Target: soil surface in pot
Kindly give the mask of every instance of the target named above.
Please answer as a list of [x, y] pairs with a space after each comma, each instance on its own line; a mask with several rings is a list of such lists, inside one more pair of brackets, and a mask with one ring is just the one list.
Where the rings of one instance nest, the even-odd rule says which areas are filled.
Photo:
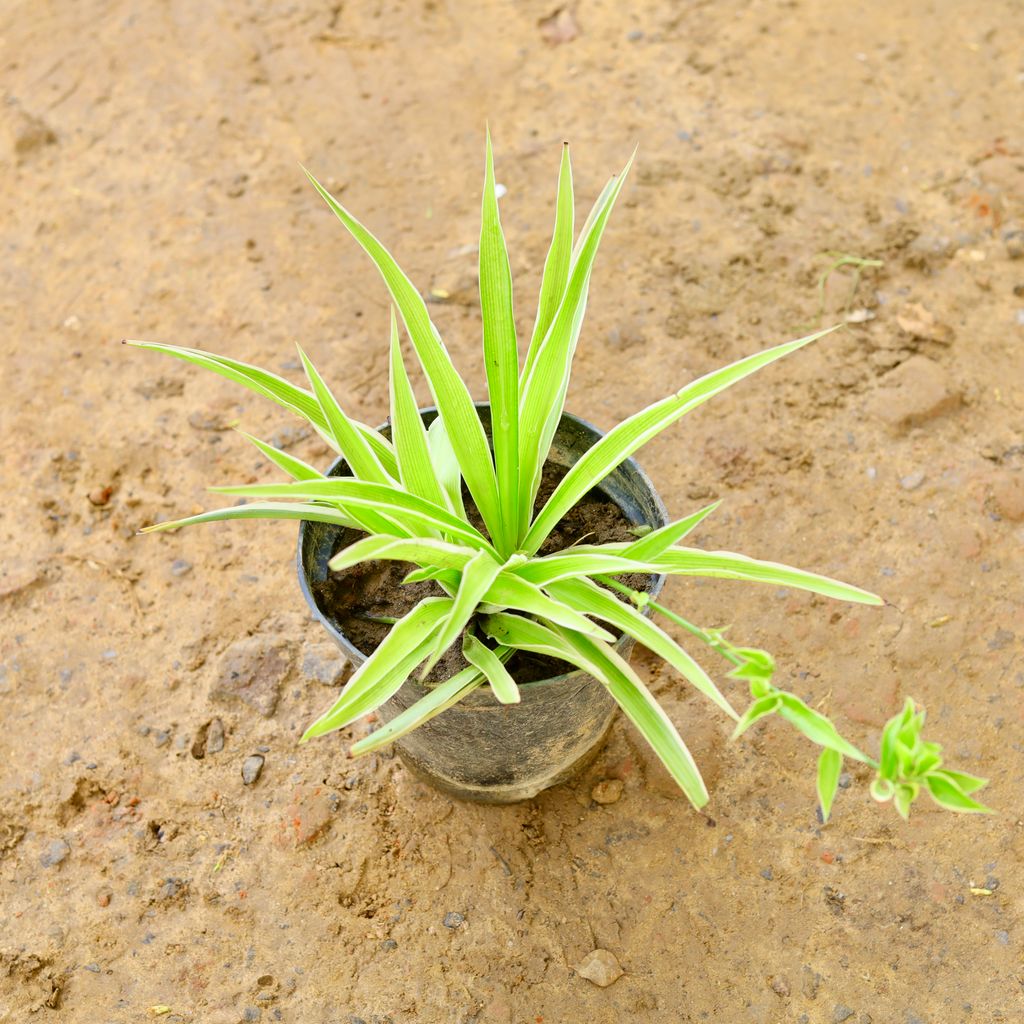
[[[390, 626], [376, 619], [400, 618], [426, 597], [446, 595], [434, 580], [402, 585], [402, 581], [416, 566], [409, 563], [390, 561], [371, 561], [330, 575], [327, 580], [313, 587], [318, 604], [360, 651], [370, 656], [388, 634]], [[636, 540], [632, 524], [619, 507], [599, 489], [590, 492], [563, 518], [545, 541], [540, 554], [550, 554], [584, 542], [590, 544]], [[520, 651], [508, 662], [508, 669], [519, 683], [553, 677], [574, 670], [572, 666], [560, 660]], [[460, 638], [451, 646], [426, 679], [431, 682], [443, 682], [466, 666]], [[536, 507], [540, 508], [566, 473], [567, 469], [548, 461], [545, 467]], [[643, 574], [634, 574], [621, 578], [624, 583], [638, 590], [647, 590], [653, 577]], [[475, 506], [464, 487], [463, 497], [469, 519], [482, 531], [483, 525]]]

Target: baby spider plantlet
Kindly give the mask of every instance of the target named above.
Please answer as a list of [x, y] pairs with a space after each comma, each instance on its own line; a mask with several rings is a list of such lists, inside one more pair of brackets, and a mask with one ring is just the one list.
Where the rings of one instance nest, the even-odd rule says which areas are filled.
[[[479, 258], [479, 287], [487, 402], [476, 404], [433, 323], [423, 298], [382, 243], [312, 176], [312, 185], [380, 272], [392, 303], [389, 331], [390, 419], [375, 430], [346, 412], [309, 356], [299, 349], [306, 387], [228, 357], [165, 344], [133, 342], [213, 371], [275, 402], [306, 421], [339, 456], [325, 472], [261, 440], [245, 435], [287, 480], [215, 488], [241, 503], [148, 528], [161, 531], [201, 522], [260, 518], [300, 520], [299, 582], [316, 615], [357, 667], [333, 703], [306, 730], [303, 741], [344, 730], [375, 711], [380, 721], [374, 732], [348, 738], [353, 757], [395, 742], [408, 768], [456, 796], [495, 801], [521, 799], [570, 776], [597, 754], [617, 706], [636, 727], [694, 807], [705, 806], [709, 792], [683, 737], [627, 659], [635, 642], [655, 653], [741, 731], [764, 714], [777, 713], [825, 748], [823, 804], [831, 805], [837, 754], [874, 764], [796, 697], [771, 686], [771, 660], [761, 652], [732, 648], [720, 635], [698, 629], [656, 601], [665, 576], [718, 578], [793, 588], [841, 601], [881, 605], [879, 596], [823, 575], [727, 551], [707, 551], [684, 542], [715, 508], [713, 504], [669, 522], [662, 503], [631, 456], [676, 421], [743, 379], [831, 333], [828, 329], [760, 351], [684, 384], [603, 434], [567, 413], [564, 407], [599, 246], [634, 161], [607, 182], [578, 233], [569, 149], [563, 148], [551, 236], [534, 321], [520, 358], [508, 255], [498, 209], [490, 136], [486, 142]], [[914, 717], [885, 739], [876, 792], [904, 811], [923, 784], [942, 805], [971, 810], [966, 792], [981, 781], [941, 770], [936, 756], [918, 742]], [[734, 678], [749, 680], [755, 702], [742, 716], [709, 673], [657, 620], [678, 625], [735, 664]], [[419, 408], [401, 343], [403, 330], [435, 404]], [[599, 508], [608, 525], [595, 535], [586, 517]]]

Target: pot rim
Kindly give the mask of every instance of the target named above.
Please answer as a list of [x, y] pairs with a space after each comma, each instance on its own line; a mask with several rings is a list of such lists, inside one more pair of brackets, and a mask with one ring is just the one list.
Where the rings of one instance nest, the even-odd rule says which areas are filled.
[[[350, 660], [358, 667], [370, 657], [358, 649], [327, 617], [320, 609], [312, 592], [303, 564], [302, 552], [308, 523], [302, 519], [299, 524], [296, 565], [301, 593], [318, 621]], [[668, 523], [668, 513], [658, 491], [637, 461], [630, 455], [618, 465], [629, 465], [651, 496], [656, 511], [663, 523]], [[589, 675], [580, 668], [570, 672], [517, 684], [522, 687], [533, 689], [559, 684], [576, 677]], [[562, 417], [593, 432], [599, 439], [606, 435], [599, 428], [572, 413], [563, 411]], [[656, 599], [664, 585], [666, 574], [652, 574], [653, 582], [647, 593], [651, 599]], [[328, 467], [326, 475], [333, 475], [334, 470], [346, 461], [340, 454]], [[627, 643], [632, 644], [632, 637], [624, 633], [615, 644], [616, 649]], [[430, 405], [418, 408], [419, 413], [438, 413], [437, 406]], [[474, 402], [474, 408], [490, 410], [490, 402]], [[391, 426], [389, 420], [375, 428], [379, 433]], [[649, 615], [651, 610], [645, 607], [642, 614]], [[602, 490], [600, 482], [594, 489]], [[614, 502], [613, 498], [605, 492], [607, 497]], [[467, 695], [470, 699], [477, 693]]]

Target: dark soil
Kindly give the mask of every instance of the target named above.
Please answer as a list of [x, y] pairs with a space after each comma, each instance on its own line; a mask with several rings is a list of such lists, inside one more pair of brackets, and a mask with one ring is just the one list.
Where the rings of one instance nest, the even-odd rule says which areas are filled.
[[[325, 582], [313, 587], [318, 605], [358, 649], [367, 656], [373, 653], [389, 632], [389, 623], [375, 620], [400, 618], [427, 597], [445, 596], [445, 591], [434, 580], [403, 584], [406, 575], [418, 567], [410, 563], [390, 561], [371, 561], [331, 574]], [[570, 510], [545, 541], [539, 553], [547, 555], [581, 543], [604, 543], [636, 539], [633, 526], [620, 508], [599, 489], [594, 489]], [[572, 666], [553, 658], [520, 652], [508, 664], [509, 670], [520, 684], [547, 678], [573, 670]], [[443, 682], [468, 665], [462, 654], [462, 635], [475, 628], [475, 618], [443, 656], [427, 678], [429, 682]], [[541, 508], [568, 469], [548, 461], [545, 467], [536, 508]], [[482, 520], [465, 488], [463, 496], [468, 518], [479, 529], [483, 530]], [[623, 580], [637, 590], [647, 590], [653, 577], [638, 574]], [[342, 542], [335, 551], [348, 545]]]

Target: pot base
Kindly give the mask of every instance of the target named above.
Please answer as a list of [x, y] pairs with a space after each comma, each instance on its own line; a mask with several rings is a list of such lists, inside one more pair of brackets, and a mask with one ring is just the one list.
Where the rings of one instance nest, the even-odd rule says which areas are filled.
[[404, 749], [400, 741], [396, 745], [398, 755], [404, 766], [418, 779], [448, 796], [465, 801], [498, 805], [515, 803], [532, 799], [545, 790], [572, 780], [593, 764], [605, 746], [614, 719], [612, 715], [594, 744], [568, 766], [553, 769], [549, 774], [507, 785], [493, 784], [477, 786], [442, 776], [424, 766], [416, 757]]

